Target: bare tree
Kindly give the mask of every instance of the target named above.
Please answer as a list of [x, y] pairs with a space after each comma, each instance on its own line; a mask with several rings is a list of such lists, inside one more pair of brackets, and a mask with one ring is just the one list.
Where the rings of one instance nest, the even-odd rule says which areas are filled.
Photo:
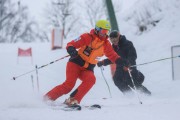
[[63, 30], [64, 34], [64, 38], [66, 39], [69, 34], [74, 32], [71, 32], [75, 24], [78, 20], [78, 17], [74, 15], [73, 0], [54, 0], [53, 2], [52, 0], [50, 7], [45, 10], [46, 14], [46, 17], [48, 22], [47, 22], [50, 27], [53, 28], [57, 27]]
[[81, 19], [85, 19], [84, 20], [89, 22], [85, 23], [81, 23], [83, 26], [89, 29], [93, 27], [95, 27], [95, 23], [97, 20], [104, 19], [108, 19], [108, 17], [105, 1], [103, 0], [85, 0], [85, 4], [82, 5], [83, 10], [84, 8], [85, 13], [84, 17]]
[[149, 1], [145, 1], [139, 2], [134, 4], [134, 6], [137, 6], [132, 8], [131, 7], [131, 12], [127, 13], [126, 21], [129, 22], [130, 22], [137, 27], [137, 34], [141, 34], [146, 31], [149, 31], [150, 30], [158, 24], [161, 20], [162, 19], [161, 16], [157, 15], [158, 14], [162, 12], [162, 10], [161, 6], [157, 1], [153, 0]]
[[39, 34], [36, 30], [38, 29], [38, 25], [35, 21], [31, 20], [30, 19], [28, 15], [28, 9], [26, 6], [22, 6], [20, 3], [20, 2], [15, 3], [11, 3], [11, 0], [0, 0], [0, 38], [0, 43], [5, 43], [3, 42], [9, 43], [24, 42], [31, 42], [39, 40], [43, 41], [42, 40]]

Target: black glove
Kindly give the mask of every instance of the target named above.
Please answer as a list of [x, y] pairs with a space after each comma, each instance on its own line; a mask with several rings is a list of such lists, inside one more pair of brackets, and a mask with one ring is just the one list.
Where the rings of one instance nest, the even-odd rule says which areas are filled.
[[114, 64], [108, 59], [104, 59], [104, 61], [103, 65], [106, 66], [112, 64]]
[[100, 67], [104, 65], [104, 59], [103, 61], [99, 61], [97, 64], [98, 67]]
[[108, 59], [104, 59], [104, 60], [98, 62], [97, 65], [99, 67], [104, 66], [106, 66], [113, 63]]
[[78, 56], [78, 53], [76, 49], [74, 48], [76, 47], [70, 46], [67, 48], [67, 51], [71, 57], [75, 57]]
[[131, 69], [129, 67], [129, 63], [126, 59], [118, 58], [115, 62], [115, 63], [120, 65], [124, 68], [122, 69], [127, 72], [129, 70], [127, 69]]

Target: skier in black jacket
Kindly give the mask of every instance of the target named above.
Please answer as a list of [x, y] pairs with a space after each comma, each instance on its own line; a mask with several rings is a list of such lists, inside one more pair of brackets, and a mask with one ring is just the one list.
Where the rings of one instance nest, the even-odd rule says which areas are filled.
[[[111, 32], [109, 36], [112, 43], [112, 45], [114, 49], [118, 54], [119, 55], [125, 60], [124, 65], [120, 64], [117, 64], [116, 66], [116, 70], [114, 75], [113, 78], [115, 84], [124, 94], [133, 89], [134, 89], [134, 87], [132, 81], [128, 72], [128, 67], [132, 65], [136, 65], [137, 54], [136, 51], [135, 47], [134, 47], [132, 42], [126, 39], [127, 38], [123, 35], [119, 35], [121, 34], [117, 31], [115, 30]], [[144, 75], [135, 67], [131, 68], [130, 67], [131, 73], [134, 81], [135, 87], [136, 85], [137, 90], [147, 95], [151, 95], [151, 92], [145, 87], [142, 84], [144, 80]], [[103, 59], [105, 60], [100, 61], [97, 63], [98, 67], [105, 66], [113, 63], [108, 59]]]

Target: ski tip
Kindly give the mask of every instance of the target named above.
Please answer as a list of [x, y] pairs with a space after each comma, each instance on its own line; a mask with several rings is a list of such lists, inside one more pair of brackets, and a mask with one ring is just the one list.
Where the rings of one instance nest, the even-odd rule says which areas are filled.
[[81, 110], [81, 106], [79, 105], [74, 104], [74, 105], [69, 106], [70, 108], [75, 110], [80, 111]]
[[94, 108], [98, 108], [101, 109], [101, 106], [97, 104], [95, 104], [90, 107]]

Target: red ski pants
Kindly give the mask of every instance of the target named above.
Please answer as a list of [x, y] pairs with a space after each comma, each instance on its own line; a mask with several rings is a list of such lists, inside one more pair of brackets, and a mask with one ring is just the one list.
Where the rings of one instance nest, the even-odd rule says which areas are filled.
[[68, 62], [66, 68], [66, 78], [65, 82], [55, 87], [46, 94], [45, 97], [47, 97], [51, 100], [55, 100], [59, 97], [70, 92], [73, 88], [75, 85], [78, 78], [83, 82], [78, 86], [77, 91], [77, 92], [74, 97], [79, 103], [82, 99], [95, 83], [96, 79], [93, 72], [89, 70], [86, 70], [85, 68], [78, 65], [72, 62]]

